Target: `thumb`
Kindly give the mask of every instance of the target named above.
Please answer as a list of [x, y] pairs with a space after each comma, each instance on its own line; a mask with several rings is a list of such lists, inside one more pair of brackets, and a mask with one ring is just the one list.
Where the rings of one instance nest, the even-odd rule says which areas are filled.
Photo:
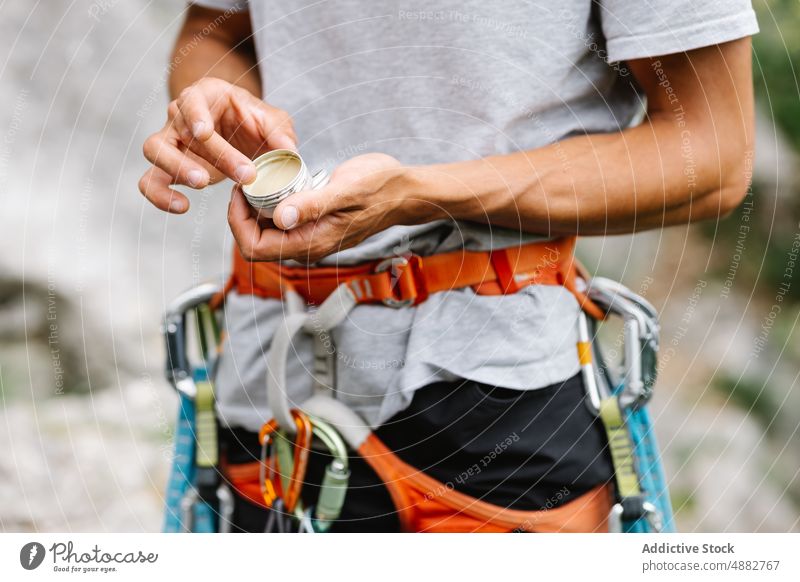
[[293, 229], [305, 223], [314, 222], [335, 209], [332, 203], [335, 199], [333, 192], [327, 187], [315, 190], [305, 190], [292, 195], [281, 202], [275, 209], [273, 216], [273, 221], [278, 228], [285, 230]]
[[297, 152], [297, 146], [296, 139], [288, 133], [283, 133], [277, 130], [269, 136], [268, 141], [269, 146], [274, 149], [286, 149]]

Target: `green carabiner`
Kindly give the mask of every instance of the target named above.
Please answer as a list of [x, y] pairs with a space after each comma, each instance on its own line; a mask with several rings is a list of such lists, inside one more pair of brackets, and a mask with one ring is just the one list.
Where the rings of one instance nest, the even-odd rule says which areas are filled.
[[331, 425], [315, 416], [311, 416], [313, 432], [331, 452], [333, 459], [326, 468], [322, 481], [312, 523], [315, 531], [320, 532], [327, 532], [331, 527], [334, 521], [340, 516], [347, 492], [350, 474], [348, 453], [347, 448], [341, 436]]

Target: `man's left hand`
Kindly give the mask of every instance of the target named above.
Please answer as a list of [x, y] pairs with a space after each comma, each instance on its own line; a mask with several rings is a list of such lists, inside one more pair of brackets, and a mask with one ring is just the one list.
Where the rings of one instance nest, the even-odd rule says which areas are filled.
[[331, 254], [353, 247], [370, 236], [398, 224], [411, 224], [421, 221], [414, 215], [420, 201], [412, 200], [409, 172], [399, 161], [388, 155], [373, 153], [352, 158], [335, 169], [328, 184], [321, 189], [302, 191], [290, 196], [275, 208], [272, 221], [260, 217], [258, 211], [249, 206], [238, 184], [234, 189], [228, 215], [229, 222], [234, 236], [244, 257], [254, 261], [295, 260], [304, 263], [314, 263]]

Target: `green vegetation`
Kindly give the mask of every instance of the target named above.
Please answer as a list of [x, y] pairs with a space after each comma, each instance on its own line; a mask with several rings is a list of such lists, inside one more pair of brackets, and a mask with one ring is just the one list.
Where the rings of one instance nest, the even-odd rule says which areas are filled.
[[[715, 250], [711, 273], [720, 280], [733, 277], [737, 291], [749, 296], [757, 284], [756, 297], [772, 304], [780, 286], [787, 283], [787, 255], [798, 232], [798, 220], [800, 216], [800, 191], [774, 191], [774, 184], [762, 184], [756, 179], [745, 203], [731, 216], [719, 222], [704, 223], [698, 227], [706, 237], [713, 240]], [[776, 127], [783, 137], [796, 151], [800, 152], [800, 2], [796, 0], [775, 0], [768, 2], [762, 0], [755, 3], [761, 31], [754, 39], [754, 79], [758, 108]], [[785, 301], [800, 302], [800, 279], [793, 277], [788, 288], [783, 291]]]
[[800, 73], [798, 66], [800, 62], [800, 3], [796, 0], [760, 0], [755, 3], [761, 31], [754, 39], [754, 73], [756, 93], [762, 107], [770, 113], [796, 149], [800, 149]]
[[775, 427], [774, 421], [781, 412], [780, 402], [775, 401], [776, 397], [775, 393], [765, 388], [764, 384], [750, 381], [746, 378], [738, 378], [725, 374], [719, 374], [715, 379], [713, 387], [730, 398], [730, 402], [746, 412], [751, 416], [757, 419], [760, 425], [766, 429], [768, 433], [774, 431]]
[[691, 490], [683, 488], [673, 488], [670, 494], [672, 506], [678, 514], [683, 513], [691, 513], [697, 509], [697, 501]]

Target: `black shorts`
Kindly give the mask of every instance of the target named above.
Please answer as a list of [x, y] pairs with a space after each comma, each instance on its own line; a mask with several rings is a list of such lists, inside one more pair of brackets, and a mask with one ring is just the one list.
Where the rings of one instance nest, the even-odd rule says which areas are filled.
[[[585, 407], [582, 378], [578, 375], [565, 381], [542, 389], [523, 391], [494, 387], [471, 381], [433, 384], [416, 391], [410, 406], [376, 430], [377, 436], [404, 461], [453, 488], [492, 504], [520, 510], [537, 510], [566, 503], [613, 477], [613, 470], [601, 422]], [[333, 531], [384, 532], [400, 531], [394, 506], [384, 484], [364, 460], [356, 456], [351, 458], [350, 484], [341, 518], [334, 524]], [[252, 462], [259, 459], [260, 451], [257, 434], [237, 429], [223, 429], [220, 436], [229, 464]], [[238, 497], [234, 513], [234, 531], [263, 531], [268, 511]], [[313, 504], [324, 469], [331, 457], [315, 451], [311, 456], [302, 496], [306, 505]]]

